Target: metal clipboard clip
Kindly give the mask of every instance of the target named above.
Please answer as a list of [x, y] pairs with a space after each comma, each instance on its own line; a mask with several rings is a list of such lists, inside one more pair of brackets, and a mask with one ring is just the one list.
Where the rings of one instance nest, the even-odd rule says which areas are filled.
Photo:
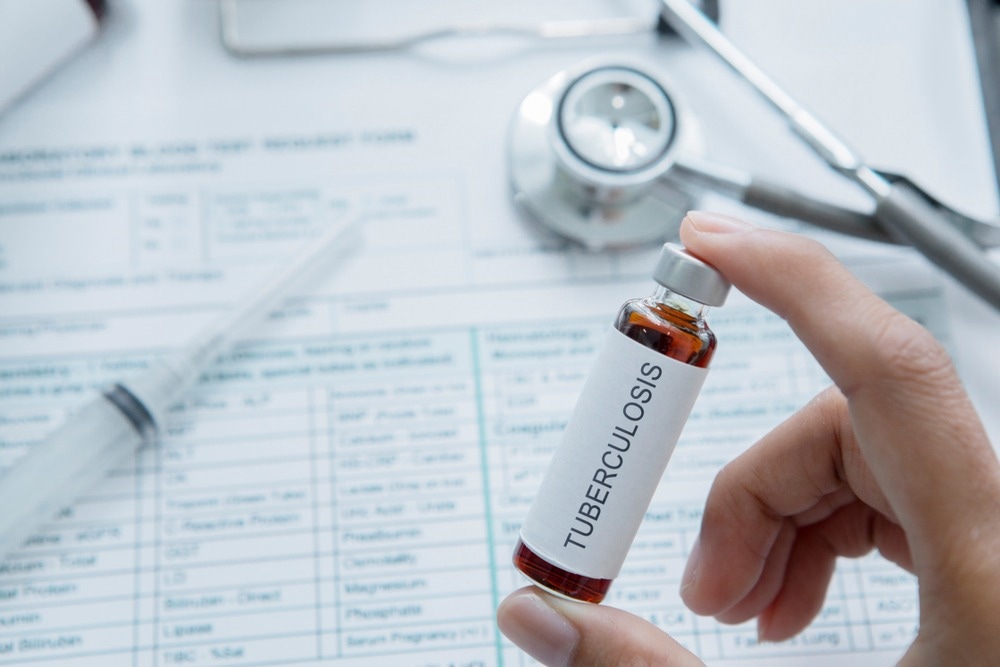
[[[630, 0], [623, 2], [512, 2], [487, 4], [438, 0], [434, 1], [386, 0], [347, 3], [327, 0], [219, 0], [221, 40], [227, 52], [242, 58], [319, 55], [339, 55], [406, 51], [427, 43], [454, 38], [510, 37], [549, 42], [560, 40], [624, 37], [670, 31], [659, 17], [659, 2], [647, 0]], [[718, 16], [718, 0], [707, 0], [701, 4], [706, 14]], [[393, 16], [390, 22], [379, 17]]]

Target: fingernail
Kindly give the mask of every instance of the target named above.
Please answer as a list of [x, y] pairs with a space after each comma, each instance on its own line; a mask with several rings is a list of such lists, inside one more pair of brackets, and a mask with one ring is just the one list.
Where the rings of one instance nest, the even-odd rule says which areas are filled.
[[707, 211], [689, 211], [686, 216], [690, 226], [694, 231], [701, 233], [732, 233], [748, 231], [754, 227], [751, 223], [730, 216]]
[[761, 615], [757, 620], [757, 638], [758, 644], [768, 643], [771, 640], [767, 639], [766, 633], [768, 624], [765, 616]]
[[696, 584], [699, 573], [700, 547], [700, 538], [696, 538], [692, 545], [686, 566], [682, 577], [681, 590], [682, 594]]
[[514, 593], [502, 603], [498, 612], [498, 625], [503, 634], [532, 657], [543, 664], [552, 667], [559, 667], [570, 665], [580, 637], [575, 627], [532, 590]]

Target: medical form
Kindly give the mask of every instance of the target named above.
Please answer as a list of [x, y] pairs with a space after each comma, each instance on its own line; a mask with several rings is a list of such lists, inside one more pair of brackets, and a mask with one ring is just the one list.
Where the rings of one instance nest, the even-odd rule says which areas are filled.
[[[622, 299], [646, 290], [657, 247], [592, 255], [546, 235], [516, 213], [503, 180], [503, 129], [519, 96], [545, 74], [590, 52], [586, 45], [457, 63], [447, 55], [247, 62], [226, 57], [212, 32], [212, 4], [138, 3], [122, 7], [138, 36], [111, 32], [66, 75], [0, 122], [0, 468], [7, 467], [79, 405], [87, 391], [141, 370], [229, 306], [244, 290], [334, 220], [357, 220], [365, 246], [339, 270], [296, 293], [212, 366], [172, 410], [157, 445], [138, 453], [0, 565], [0, 665], [367, 665], [474, 666], [534, 664], [497, 632], [493, 613], [505, 594], [527, 583], [509, 563], [517, 532], [588, 370]], [[719, 468], [830, 383], [781, 319], [736, 293], [709, 318], [720, 342], [714, 365], [633, 548], [606, 601], [648, 618], [713, 665], [892, 665], [917, 633], [916, 580], [878, 555], [841, 562], [816, 621], [787, 643], [759, 645], [753, 623], [731, 626], [693, 615], [679, 600], [678, 587], [709, 485]], [[805, 230], [825, 242], [865, 281], [954, 350], [967, 321], [955, 319], [957, 289], [911, 252]], [[698, 68], [683, 47], [651, 43], [644, 56], [674, 58], [689, 87]], [[449, 91], [447, 109], [418, 93], [417, 83]], [[976, 311], [971, 326], [993, 326], [985, 311]], [[757, 213], [760, 224], [800, 227]]]

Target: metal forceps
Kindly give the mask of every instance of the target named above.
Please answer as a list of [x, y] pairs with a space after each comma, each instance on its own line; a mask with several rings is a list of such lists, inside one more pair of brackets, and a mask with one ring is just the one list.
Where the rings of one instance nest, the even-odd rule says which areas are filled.
[[790, 129], [833, 169], [859, 185], [871, 195], [875, 203], [873, 217], [883, 232], [893, 240], [911, 245], [996, 309], [1000, 310], [1000, 267], [989, 259], [983, 248], [995, 241], [996, 227], [960, 214], [937, 201], [910, 180], [873, 169], [827, 126], [801, 106], [726, 38], [706, 16], [686, 0], [662, 0], [662, 17], [680, 34], [691, 41], [706, 46], [755, 88], [788, 122]]

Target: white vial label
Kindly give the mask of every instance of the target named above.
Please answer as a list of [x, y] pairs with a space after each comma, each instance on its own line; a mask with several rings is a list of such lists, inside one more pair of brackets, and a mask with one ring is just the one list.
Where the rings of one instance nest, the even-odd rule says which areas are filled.
[[675, 360], [646, 347], [613, 328], [587, 378], [569, 422], [519, 534], [524, 544], [546, 561], [572, 573], [600, 579], [613, 579], [617, 576], [707, 374], [707, 369], [695, 367]]

